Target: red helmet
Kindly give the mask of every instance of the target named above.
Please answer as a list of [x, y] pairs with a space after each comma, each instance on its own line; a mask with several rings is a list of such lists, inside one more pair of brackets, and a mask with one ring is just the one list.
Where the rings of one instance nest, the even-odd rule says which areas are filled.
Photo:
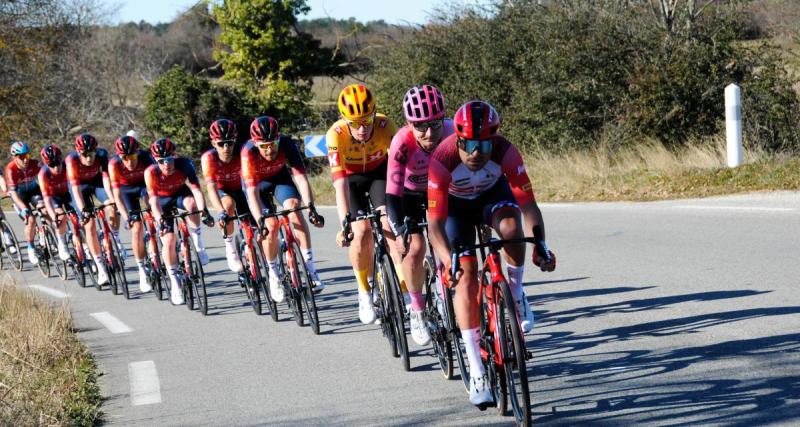
[[410, 122], [422, 122], [441, 119], [445, 117], [444, 102], [443, 97], [439, 89], [431, 85], [424, 85], [417, 87], [413, 87], [406, 92], [403, 101], [403, 111], [406, 119]]
[[500, 117], [494, 108], [488, 103], [481, 101], [469, 101], [458, 109], [454, 117], [455, 134], [462, 139], [481, 140], [486, 140], [490, 139], [497, 134], [500, 124]]
[[61, 150], [57, 146], [53, 144], [47, 144], [41, 149], [40, 154], [43, 161], [47, 166], [51, 167], [60, 166], [63, 158]]
[[115, 152], [119, 155], [133, 154], [137, 152], [139, 148], [139, 142], [135, 137], [131, 136], [122, 136], [116, 140], [115, 145]]
[[211, 141], [236, 141], [238, 134], [235, 123], [233, 121], [225, 119], [220, 119], [213, 122], [209, 129]]
[[82, 133], [76, 137], [74, 145], [76, 151], [81, 152], [91, 151], [95, 151], [97, 147], [97, 140], [91, 134], [87, 133]]
[[169, 157], [175, 154], [176, 149], [176, 145], [168, 138], [160, 138], [154, 142], [150, 149], [151, 153], [154, 158], [162, 158]]
[[274, 118], [267, 116], [262, 116], [253, 120], [250, 126], [250, 136], [253, 141], [273, 141], [280, 136], [278, 123]]

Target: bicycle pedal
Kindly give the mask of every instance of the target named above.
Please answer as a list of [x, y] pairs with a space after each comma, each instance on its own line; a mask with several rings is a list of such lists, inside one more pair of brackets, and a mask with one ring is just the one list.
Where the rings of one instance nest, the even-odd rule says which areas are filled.
[[527, 360], [531, 360], [533, 357], [532, 353], [530, 351], [526, 350], [525, 355], [525, 359]]

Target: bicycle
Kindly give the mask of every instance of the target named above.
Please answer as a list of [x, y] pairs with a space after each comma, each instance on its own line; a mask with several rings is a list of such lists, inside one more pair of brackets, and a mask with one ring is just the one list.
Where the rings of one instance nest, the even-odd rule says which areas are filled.
[[352, 222], [365, 220], [370, 222], [374, 245], [373, 272], [373, 282], [378, 288], [378, 300], [376, 304], [376, 316], [380, 320], [382, 331], [389, 343], [392, 356], [400, 358], [405, 370], [410, 372], [410, 364], [405, 322], [406, 313], [404, 299], [397, 274], [387, 248], [380, 217], [386, 214], [375, 210], [370, 199], [368, 214], [352, 218], [349, 213], [345, 216], [344, 227], [344, 237], [348, 242], [353, 240], [351, 226]]
[[307, 314], [309, 324], [316, 335], [320, 333], [319, 319], [316, 305], [311, 277], [309, 273], [298, 242], [295, 237], [288, 217], [291, 213], [309, 209], [308, 205], [279, 211], [262, 217], [262, 221], [272, 217], [278, 218], [279, 224], [280, 252], [284, 255], [279, 257], [280, 261], [281, 282], [284, 289], [287, 304], [297, 324], [303, 327], [304, 319], [303, 311]]
[[455, 287], [457, 274], [461, 269], [458, 254], [477, 249], [488, 249], [480, 271], [481, 315], [480, 329], [481, 333], [480, 346], [482, 359], [485, 365], [496, 406], [501, 415], [506, 414], [509, 397], [517, 424], [527, 426], [531, 425], [531, 415], [528, 376], [526, 362], [533, 357], [527, 349], [520, 325], [515, 303], [503, 271], [499, 252], [505, 244], [525, 242], [536, 244], [535, 237], [498, 240], [494, 239], [474, 245], [465, 245], [457, 244], [453, 252], [450, 271], [451, 287]]
[[129, 211], [130, 222], [142, 221], [144, 232], [143, 240], [145, 247], [146, 256], [144, 260], [148, 280], [151, 285], [152, 289], [158, 300], [163, 300], [167, 298], [167, 293], [169, 282], [166, 269], [160, 255], [160, 245], [154, 219], [149, 208], [144, 209]]
[[272, 319], [278, 321], [277, 305], [271, 297], [263, 269], [265, 265], [264, 261], [263, 250], [258, 242], [259, 229], [253, 226], [250, 213], [225, 218], [225, 223], [236, 220], [239, 224], [235, 245], [244, 270], [239, 273], [239, 282], [245, 289], [254, 311], [258, 315], [264, 314], [262, 310], [264, 302], [268, 305]]
[[[125, 262], [121, 255], [121, 251], [119, 245], [113, 236], [104, 209], [108, 206], [116, 206], [112, 203], [107, 205], [102, 205], [98, 207], [93, 207], [90, 216], [97, 220], [98, 228], [98, 237], [100, 241], [102, 251], [101, 255], [104, 259], [108, 272], [111, 290], [114, 295], [119, 295], [121, 289], [126, 299], [130, 299], [129, 287], [125, 273]], [[101, 291], [103, 286], [96, 282], [96, 288]]]
[[[0, 208], [0, 243], [0, 252], [5, 253], [14, 268], [20, 272], [23, 268], [23, 260], [18, 241], [12, 227], [9, 224], [4, 212]], [[0, 269], [4, 269], [4, 257], [0, 253]], [[0, 198], [0, 200], [11, 198], [7, 195]]]
[[67, 225], [66, 242], [70, 257], [68, 264], [73, 269], [73, 274], [80, 287], [87, 287], [86, 275], [88, 274], [93, 284], [97, 282], [96, 272], [96, 267], [88, 253], [84, 232], [79, 220], [77, 214], [74, 210], [68, 208], [66, 211], [55, 214], [57, 223], [61, 217], [66, 217], [68, 221]]
[[44, 207], [32, 210], [32, 214], [36, 222], [34, 242], [34, 250], [37, 256], [38, 262], [37, 267], [45, 278], [49, 278], [51, 273], [51, 261], [55, 266], [59, 276], [66, 281], [68, 272], [66, 262], [60, 259], [58, 255], [58, 247], [55, 232], [51, 224], [47, 219], [47, 214]]
[[185, 302], [189, 310], [194, 310], [196, 297], [197, 307], [204, 316], [208, 314], [207, 296], [203, 270], [196, 250], [191, 238], [186, 221], [186, 217], [191, 215], [200, 214], [204, 211], [184, 212], [173, 210], [171, 214], [163, 215], [161, 219], [174, 219], [177, 227], [176, 236], [176, 245], [178, 260], [178, 272], [180, 276], [180, 283]]

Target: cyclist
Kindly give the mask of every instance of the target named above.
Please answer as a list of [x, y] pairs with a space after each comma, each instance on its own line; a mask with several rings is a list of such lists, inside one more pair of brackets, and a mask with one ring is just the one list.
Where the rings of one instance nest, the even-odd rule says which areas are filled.
[[[444, 98], [437, 87], [429, 85], [422, 85], [408, 90], [403, 99], [403, 112], [407, 122], [393, 137], [389, 153], [386, 192], [387, 209], [399, 253], [403, 255], [402, 268], [411, 302], [410, 319], [411, 338], [419, 345], [427, 345], [430, 339], [423, 317], [424, 303], [422, 288], [425, 275], [423, 264], [427, 248], [422, 228], [416, 225], [424, 220], [426, 216], [429, 156], [443, 139], [454, 132], [452, 119], [445, 119]], [[406, 217], [411, 218], [411, 226], [406, 231], [404, 223]], [[408, 234], [408, 248], [403, 240], [403, 234]]]
[[[153, 143], [150, 150], [155, 163], [146, 169], [144, 177], [149, 198], [149, 204], [160, 231], [162, 243], [162, 255], [171, 284], [171, 302], [176, 305], [184, 304], [184, 300], [177, 277], [177, 265], [176, 242], [174, 231], [174, 218], [167, 219], [162, 216], [176, 208], [192, 211], [204, 211], [203, 220], [208, 224], [210, 217], [206, 210], [204, 199], [193, 164], [188, 158], [175, 156], [176, 146], [169, 138], [160, 138]], [[202, 265], [208, 264], [209, 260], [201, 236], [201, 228], [199, 214], [188, 216], [190, 233]]]
[[[2, 238], [5, 245], [11, 254], [15, 254], [17, 251], [16, 245], [15, 247], [9, 231], [4, 229], [2, 233]], [[3, 168], [0, 168], [0, 194], [7, 195], [8, 191], [6, 181], [3, 175]], [[14, 206], [16, 210], [16, 205], [14, 205]], [[0, 214], [1, 215], [5, 214]]]
[[221, 212], [219, 218], [218, 225], [222, 229], [228, 266], [231, 271], [238, 273], [242, 271], [242, 265], [234, 240], [234, 226], [233, 221], [226, 221], [237, 214], [244, 214], [250, 212], [242, 185], [241, 160], [241, 147], [237, 143], [238, 132], [235, 123], [226, 119], [220, 119], [213, 122], [209, 129], [211, 142], [214, 147], [204, 153], [201, 158], [201, 165], [206, 184], [209, 201], [213, 207]]
[[[363, 215], [368, 211], [367, 193], [376, 209], [384, 211], [385, 202], [388, 150], [393, 136], [396, 132], [396, 127], [385, 115], [377, 114], [375, 101], [371, 91], [363, 85], [351, 85], [344, 88], [339, 95], [337, 103], [341, 117], [326, 133], [326, 143], [336, 197], [338, 219], [343, 223], [348, 212], [352, 217]], [[349, 256], [353, 267], [359, 290], [359, 318], [363, 324], [375, 322], [372, 291], [372, 260], [374, 252], [370, 225], [365, 221], [352, 223], [353, 241], [348, 243], [341, 229], [335, 238], [340, 247], [349, 246]], [[382, 217], [383, 231], [389, 243], [389, 250], [396, 266], [396, 270], [403, 286], [402, 273], [398, 260], [399, 256], [387, 218]]]
[[[261, 116], [252, 121], [250, 128], [251, 139], [242, 150], [242, 171], [248, 203], [255, 220], [261, 226], [266, 225], [268, 233], [263, 243], [269, 269], [270, 292], [275, 301], [282, 302], [285, 296], [280, 284], [278, 272], [279, 263], [277, 221], [274, 217], [264, 224], [262, 216], [270, 213], [271, 201], [273, 195], [284, 208], [291, 209], [298, 206], [301, 198], [309, 208], [309, 221], [318, 228], [324, 226], [324, 218], [317, 213], [310, 184], [305, 173], [305, 167], [297, 145], [289, 138], [280, 134], [278, 121], [268, 116]], [[309, 230], [302, 215], [298, 212], [293, 212], [289, 217], [297, 236], [315, 292], [321, 291], [324, 287], [315, 270]]]
[[77, 136], [74, 144], [75, 150], [66, 157], [65, 161], [70, 188], [74, 205], [82, 219], [88, 246], [97, 266], [98, 272], [98, 285], [108, 284], [109, 279], [100, 246], [96, 221], [92, 221], [93, 197], [97, 199], [103, 205], [112, 227], [112, 233], [122, 249], [123, 247], [119, 239], [118, 229], [119, 223], [115, 207], [110, 204], [110, 183], [108, 177], [108, 154], [106, 150], [98, 147], [95, 137], [88, 133], [84, 133]]
[[[452, 249], [457, 241], [467, 245], [474, 242], [476, 234], [475, 225], [488, 224], [504, 239], [524, 237], [520, 214], [525, 220], [527, 234], [532, 234], [538, 240], [532, 255], [533, 263], [545, 271], [553, 271], [556, 265], [555, 256], [547, 249], [543, 218], [534, 197], [531, 184], [518, 149], [498, 133], [500, 117], [492, 106], [483, 101], [470, 101], [459, 108], [454, 117], [455, 133], [443, 141], [431, 156], [429, 171], [428, 206], [429, 233], [435, 253], [444, 263], [448, 275]], [[471, 382], [470, 402], [483, 408], [492, 398], [480, 353], [478, 282], [478, 264], [474, 253], [460, 253], [460, 259], [463, 273], [459, 276], [454, 305], [469, 361]], [[516, 304], [522, 329], [527, 332], [533, 328], [533, 316], [522, 287], [525, 251], [525, 244], [509, 244], [504, 247], [509, 286]]]
[[144, 293], [150, 292], [152, 288], [148, 281], [145, 265], [144, 227], [140, 216], [130, 214], [130, 212], [141, 209], [140, 199], [147, 201], [147, 191], [144, 180], [144, 172], [153, 162], [149, 152], [141, 149], [138, 141], [135, 137], [126, 135], [117, 139], [114, 146], [116, 154], [109, 162], [109, 177], [115, 202], [119, 207], [123, 219], [131, 230], [131, 244], [138, 270], [140, 291]]
[[33, 242], [35, 234], [36, 221], [31, 214], [32, 208], [37, 209], [43, 206], [40, 190], [37, 181], [38, 175], [41, 165], [37, 159], [30, 159], [30, 149], [26, 143], [18, 141], [11, 145], [10, 152], [13, 157], [5, 169], [5, 176], [9, 194], [20, 216], [25, 223], [25, 236], [28, 243], [28, 259], [34, 265], [38, 264], [38, 259]]
[[66, 261], [70, 258], [66, 243], [65, 236], [67, 225], [67, 218], [57, 220], [57, 214], [62, 213], [69, 209], [72, 201], [67, 184], [66, 167], [64, 163], [62, 151], [55, 144], [47, 144], [41, 150], [40, 155], [44, 165], [40, 170], [38, 176], [38, 183], [47, 212], [53, 224], [56, 224], [57, 244], [59, 258]]

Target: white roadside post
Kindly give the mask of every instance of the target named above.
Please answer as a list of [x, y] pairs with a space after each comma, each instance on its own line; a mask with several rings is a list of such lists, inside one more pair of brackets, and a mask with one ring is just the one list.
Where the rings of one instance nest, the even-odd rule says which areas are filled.
[[726, 123], [727, 153], [727, 162], [729, 168], [737, 167], [743, 163], [742, 128], [741, 95], [740, 87], [735, 84], [730, 84], [725, 89], [724, 95], [725, 101]]

